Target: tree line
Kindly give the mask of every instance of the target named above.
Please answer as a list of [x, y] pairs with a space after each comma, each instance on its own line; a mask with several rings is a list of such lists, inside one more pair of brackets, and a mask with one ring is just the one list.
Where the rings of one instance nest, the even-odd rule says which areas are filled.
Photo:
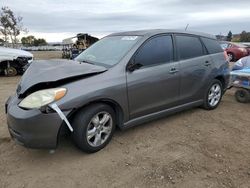
[[238, 42], [250, 42], [250, 32], [243, 31], [239, 34], [233, 35], [231, 31], [229, 31], [227, 36], [226, 39], [227, 41]]
[[30, 35], [26, 37], [22, 37], [21, 40], [22, 44], [25, 46], [38, 46], [47, 45], [47, 43], [45, 39], [40, 38], [36, 39], [33, 35]]
[[[26, 34], [28, 33], [28, 29], [23, 26], [23, 17], [16, 15], [9, 7], [5, 6], [0, 9], [0, 43], [1, 43], [5, 44], [10, 42], [11, 43], [13, 48], [15, 48], [20, 41], [19, 41], [18, 37], [21, 33]], [[28, 37], [23, 37], [21, 40], [22, 44], [26, 46], [37, 46], [46, 45], [47, 43], [45, 39], [39, 38], [37, 40], [34, 36], [26, 36]]]

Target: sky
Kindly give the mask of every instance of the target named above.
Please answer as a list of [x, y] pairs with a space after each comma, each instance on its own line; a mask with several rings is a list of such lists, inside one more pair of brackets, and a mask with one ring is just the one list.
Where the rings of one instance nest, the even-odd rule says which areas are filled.
[[250, 7], [249, 0], [211, 0], [207, 1], [197, 0], [110, 0], [31, 0], [0, 0], [0, 6], [7, 6], [13, 10], [16, 14], [23, 17], [23, 24], [29, 31], [28, 35], [33, 35], [38, 38], [44, 38], [49, 42], [59, 42], [66, 38], [74, 36], [78, 33], [88, 33], [94, 36], [102, 37], [111, 33], [123, 31], [146, 29], [184, 29], [188, 23], [188, 30], [204, 32], [216, 35], [220, 33], [226, 35], [230, 29], [234, 33], [239, 33], [244, 30], [250, 31]]

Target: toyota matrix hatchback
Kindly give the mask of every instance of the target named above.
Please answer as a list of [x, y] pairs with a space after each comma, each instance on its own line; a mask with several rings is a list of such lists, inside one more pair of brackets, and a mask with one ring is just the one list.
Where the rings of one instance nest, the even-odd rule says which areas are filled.
[[17, 143], [32, 148], [45, 148], [52, 149], [56, 147], [60, 133], [66, 129], [70, 131], [74, 143], [82, 150], [88, 152], [95, 152], [105, 147], [111, 139], [116, 126], [123, 129], [190, 108], [201, 106], [205, 109], [210, 110], [215, 109], [219, 104], [223, 94], [227, 87], [229, 78], [229, 65], [221, 47], [214, 37], [206, 34], [172, 30], [144, 30], [111, 34], [97, 42], [82, 53], [74, 61], [64, 60], [34, 61], [23, 76], [17, 87], [16, 94], [8, 99], [6, 103], [7, 122], [10, 134]]

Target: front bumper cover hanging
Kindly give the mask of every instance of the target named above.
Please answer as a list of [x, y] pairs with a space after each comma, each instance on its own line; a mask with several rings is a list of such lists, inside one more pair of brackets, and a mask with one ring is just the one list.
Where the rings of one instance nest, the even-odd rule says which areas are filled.
[[61, 110], [56, 103], [53, 103], [49, 105], [54, 111], [56, 111], [59, 116], [66, 124], [71, 132], [73, 132], [73, 129], [70, 123], [67, 118]]

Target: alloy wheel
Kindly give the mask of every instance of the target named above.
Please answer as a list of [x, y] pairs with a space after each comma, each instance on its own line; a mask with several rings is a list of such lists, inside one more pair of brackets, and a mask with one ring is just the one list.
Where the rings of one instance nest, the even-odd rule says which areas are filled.
[[216, 106], [219, 102], [222, 94], [221, 87], [218, 83], [214, 84], [213, 84], [209, 91], [208, 98], [208, 102], [211, 107], [212, 107]]
[[113, 123], [112, 116], [107, 112], [99, 112], [93, 117], [88, 125], [86, 134], [88, 144], [92, 146], [93, 147], [97, 147], [103, 144], [109, 137], [112, 131]]
[[230, 53], [226, 54], [228, 55], [228, 60], [231, 62], [233, 59], [233, 55]]

